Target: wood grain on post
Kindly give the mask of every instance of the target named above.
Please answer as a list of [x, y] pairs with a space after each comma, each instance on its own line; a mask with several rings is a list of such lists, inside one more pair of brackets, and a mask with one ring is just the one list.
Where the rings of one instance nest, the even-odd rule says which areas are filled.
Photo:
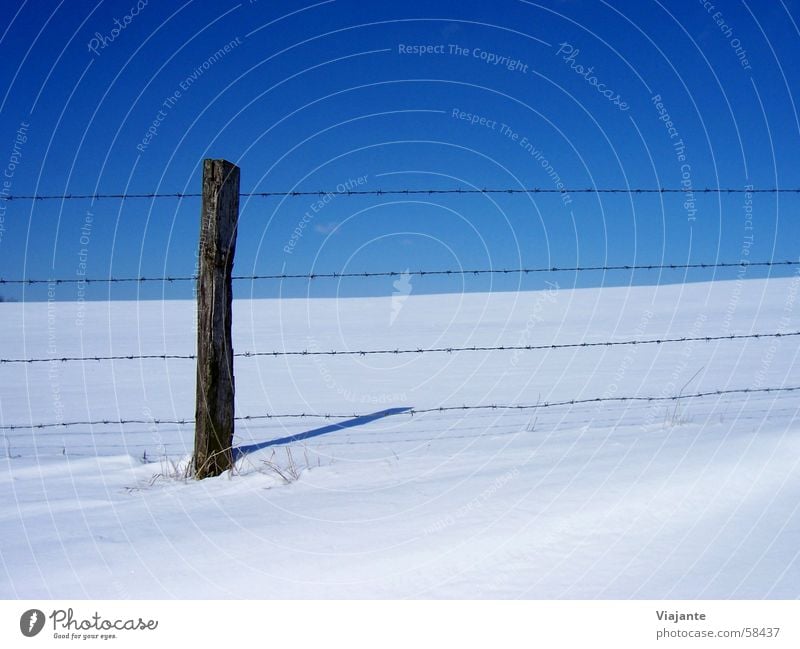
[[236, 242], [239, 202], [240, 169], [228, 161], [205, 159], [203, 165], [203, 183], [197, 294], [197, 364], [195, 448], [192, 466], [196, 479], [219, 475], [232, 467], [232, 449], [234, 429], [234, 375], [231, 327], [232, 305], [232, 273]]

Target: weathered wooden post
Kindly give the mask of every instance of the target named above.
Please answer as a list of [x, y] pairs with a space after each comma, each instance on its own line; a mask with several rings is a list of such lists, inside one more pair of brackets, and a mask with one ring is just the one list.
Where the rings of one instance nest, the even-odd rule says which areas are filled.
[[232, 467], [232, 447], [234, 431], [234, 375], [231, 327], [232, 305], [232, 273], [236, 241], [239, 203], [240, 169], [228, 161], [205, 159], [203, 165], [203, 184], [197, 289], [197, 366], [195, 443], [193, 461], [194, 476], [198, 479], [219, 475]]

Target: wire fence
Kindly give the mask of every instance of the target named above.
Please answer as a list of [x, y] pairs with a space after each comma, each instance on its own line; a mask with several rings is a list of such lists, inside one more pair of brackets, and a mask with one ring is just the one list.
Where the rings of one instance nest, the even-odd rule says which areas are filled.
[[[264, 357], [315, 356], [351, 356], [396, 355], [438, 353], [514, 351], [528, 351], [641, 345], [660, 345], [693, 342], [709, 343], [713, 342], [752, 339], [786, 338], [800, 336], [800, 331], [769, 333], [731, 334], [712, 336], [684, 337], [668, 337], [614, 341], [593, 341], [529, 345], [457, 346], [426, 348], [401, 348], [358, 350], [285, 350], [236, 352], [232, 356], [245, 358]], [[192, 360], [197, 358], [196, 354], [122, 354], [124, 355], [58, 357], [40, 358], [0, 358], [0, 364], [17, 364], [115, 361], [132, 360]]]
[[[250, 274], [232, 276], [235, 281], [353, 279], [378, 277], [518, 275], [565, 272], [662, 271], [756, 267], [766, 268], [799, 266], [800, 260], [750, 262], [741, 260], [685, 263], [619, 264], [548, 266], [515, 268], [439, 269], [426, 270]], [[350, 189], [341, 190], [239, 192], [241, 198], [356, 196], [474, 195], [601, 194], [639, 195], [644, 194], [799, 194], [799, 187], [754, 188], [748, 187], [660, 188], [580, 188], [562, 189], [537, 187], [491, 188], [460, 187], [450, 188]], [[236, 352], [234, 357], [356, 356], [551, 350], [642, 345], [660, 345], [695, 342], [704, 343], [740, 340], [774, 339], [800, 336], [800, 331], [706, 336], [690, 336], [527, 345], [465, 346], [352, 350], [285, 350]], [[727, 395], [780, 394], [799, 391], [800, 386], [777, 386], [724, 389], [665, 396], [612, 396], [539, 402], [532, 404], [474, 404], [402, 409], [408, 416], [465, 411], [516, 411], [602, 403], [665, 402]], [[158, 199], [199, 199], [204, 195], [198, 192], [96, 193], [78, 194], [34, 194], [0, 195], [0, 201], [42, 201]], [[199, 278], [193, 274], [171, 276], [43, 278], [0, 279], [0, 285], [151, 283], [195, 282]], [[195, 424], [194, 419], [120, 418], [94, 420], [0, 425], [2, 431], [48, 429], [52, 428], [139, 425], [178, 425]], [[0, 365], [99, 361], [197, 359], [196, 354], [132, 354], [122, 355], [33, 358], [0, 358]], [[236, 416], [237, 421], [320, 418], [325, 419], [344, 419], [368, 417], [370, 413], [342, 413], [288, 412]]]
[[[690, 263], [632, 264], [580, 266], [555, 266], [520, 268], [462, 269], [383, 271], [343, 272], [257, 274], [232, 276], [233, 281], [288, 280], [354, 279], [361, 278], [427, 276], [466, 276], [528, 274], [567, 272], [655, 271], [760, 267], [764, 268], [800, 266], [800, 260], [784, 260], [778, 261], [700, 262]], [[0, 279], [0, 284], [15, 285], [118, 283], [144, 283], [151, 282], [166, 283], [195, 281], [199, 278], [195, 275], [183, 276], [99, 278]]]
[[[555, 194], [575, 193], [600, 194], [682, 194], [690, 193], [711, 194], [767, 194], [800, 193], [800, 187], [772, 188], [712, 187], [687, 189], [670, 187], [652, 188], [565, 188], [561, 189], [537, 187], [529, 188], [487, 188], [460, 187], [456, 188], [413, 188], [385, 189], [305, 190], [301, 191], [289, 190], [256, 192], [240, 192], [239, 196], [245, 198], [297, 197], [336, 195], [347, 196], [365, 196], [465, 194]], [[0, 200], [10, 201], [29, 200], [37, 201], [52, 200], [93, 200], [114, 199], [123, 200], [132, 199], [201, 198], [203, 193], [195, 192], [142, 193], [131, 193], [120, 192], [114, 193], [1, 195]]]
[[[783, 393], [800, 391], [800, 386], [786, 386], [784, 387], [744, 388], [713, 390], [693, 393], [664, 396], [621, 396], [547, 401], [531, 404], [491, 404], [448, 406], [404, 409], [396, 415], [414, 416], [424, 414], [460, 411], [489, 410], [519, 411], [610, 402], [664, 402], [739, 394]], [[109, 419], [29, 424], [0, 425], [0, 430], [40, 429], [79, 426], [124, 425], [130, 424], [153, 425], [186, 425], [195, 423], [195, 419]], [[233, 419], [240, 421], [248, 421], [307, 418], [326, 419], [355, 419], [372, 417], [375, 413], [348, 413], [344, 414], [318, 413], [264, 413], [262, 414], [238, 416]]]

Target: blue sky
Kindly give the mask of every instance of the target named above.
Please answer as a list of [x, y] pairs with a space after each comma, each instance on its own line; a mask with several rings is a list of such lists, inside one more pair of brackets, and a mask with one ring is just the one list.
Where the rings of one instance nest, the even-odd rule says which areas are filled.
[[[336, 196], [337, 185], [350, 183], [360, 189], [483, 187], [681, 187], [800, 187], [798, 99], [799, 12], [795, 2], [507, 1], [492, 3], [438, 2], [165, 2], [125, 0], [99, 3], [7, 2], [1, 22], [0, 154], [5, 194], [198, 192], [203, 158], [225, 158], [241, 166], [242, 191], [334, 190], [321, 207], [310, 197], [243, 199], [235, 268], [236, 274], [677, 263], [798, 259], [798, 195], [693, 195], [628, 195], [590, 194], [379, 196]], [[186, 275], [194, 272], [199, 223], [199, 198], [148, 200], [0, 202], [0, 276], [7, 279]], [[413, 292], [537, 289], [554, 280], [562, 287], [709, 280], [713, 271], [414, 278]], [[388, 295], [393, 291], [390, 277], [371, 280], [237, 283], [236, 297]], [[94, 284], [84, 288], [88, 299], [192, 298], [192, 284]], [[47, 300], [48, 286], [0, 286], [3, 297], [20, 300]], [[55, 299], [75, 299], [80, 286], [56, 286]], [[792, 269], [752, 270], [744, 276], [787, 275]], [[291, 238], [306, 214], [302, 236]], [[735, 269], [715, 276], [736, 277]]]

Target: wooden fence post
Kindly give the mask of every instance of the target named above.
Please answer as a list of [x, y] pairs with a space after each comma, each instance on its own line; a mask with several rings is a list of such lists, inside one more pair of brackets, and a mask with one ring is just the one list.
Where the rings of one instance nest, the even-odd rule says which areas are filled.
[[195, 443], [192, 466], [196, 480], [219, 475], [233, 466], [232, 449], [234, 430], [234, 374], [231, 329], [232, 305], [232, 273], [236, 241], [239, 203], [240, 169], [228, 161], [205, 159], [203, 165], [203, 183], [197, 292], [197, 366]]

